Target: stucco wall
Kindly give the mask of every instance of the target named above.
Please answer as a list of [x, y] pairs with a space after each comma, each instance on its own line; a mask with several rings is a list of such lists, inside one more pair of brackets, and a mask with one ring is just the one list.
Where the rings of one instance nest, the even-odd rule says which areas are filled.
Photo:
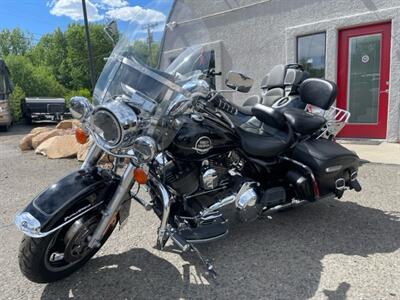
[[[206, 25], [210, 31], [209, 41], [222, 41], [221, 62], [224, 72], [233, 69], [239, 70], [256, 80], [252, 92], [256, 93], [262, 78], [275, 64], [294, 62], [296, 50], [296, 36], [315, 32], [326, 31], [327, 35], [327, 47], [326, 78], [336, 80], [337, 51], [338, 29], [382, 21], [392, 21], [392, 38], [391, 71], [387, 141], [396, 141], [400, 139], [400, 91], [399, 87], [400, 79], [400, 2], [396, 0], [273, 0], [266, 1], [254, 0], [177, 0], [177, 8], [182, 4], [189, 7], [193, 13], [189, 19], [200, 18]], [[188, 14], [180, 9], [176, 9], [171, 12], [170, 21], [180, 22], [188, 20]], [[241, 102], [246, 96], [235, 96], [235, 101]]]

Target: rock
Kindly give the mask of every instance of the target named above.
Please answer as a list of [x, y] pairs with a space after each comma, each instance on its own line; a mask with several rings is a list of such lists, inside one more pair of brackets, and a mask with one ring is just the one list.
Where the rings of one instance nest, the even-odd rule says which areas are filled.
[[111, 163], [114, 161], [113, 157], [107, 154], [108, 153], [103, 153], [103, 154], [100, 159], [99, 158], [98, 164], [102, 164]]
[[58, 136], [52, 137], [48, 139], [39, 145], [35, 151], [35, 153], [44, 155], [51, 159], [76, 157], [80, 146], [73, 135], [66, 135], [62, 136]]
[[57, 124], [56, 129], [67, 129], [76, 128], [80, 126], [80, 122], [77, 120], [74, 119], [70, 120], [64, 120]]
[[94, 141], [90, 140], [89, 141], [82, 145], [79, 145], [79, 149], [77, 155], [78, 162], [79, 161], [84, 161], [90, 148]]
[[53, 129], [53, 130], [41, 132], [32, 138], [32, 148], [35, 149], [43, 142], [52, 137], [56, 136], [65, 135], [64, 130], [58, 129]]
[[32, 149], [32, 139], [38, 134], [32, 133], [30, 133], [22, 138], [19, 144], [19, 148], [23, 151], [30, 150]]
[[37, 127], [33, 129], [32, 128], [31, 132], [22, 138], [19, 144], [19, 148], [23, 151], [30, 150], [32, 149], [32, 142], [33, 138], [40, 134], [44, 132], [50, 131], [53, 129], [50, 127]]
[[30, 133], [32, 134], [36, 134], [41, 133], [43, 132], [52, 130], [54, 128], [48, 127], [35, 127], [37, 128], [33, 128]]

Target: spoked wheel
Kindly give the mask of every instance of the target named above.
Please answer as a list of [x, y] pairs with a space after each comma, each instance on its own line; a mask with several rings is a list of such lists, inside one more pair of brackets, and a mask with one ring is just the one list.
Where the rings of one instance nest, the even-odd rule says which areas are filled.
[[89, 238], [95, 230], [100, 220], [100, 215], [93, 216], [84, 216], [72, 223], [72, 225], [53, 234], [44, 238], [37, 239], [25, 236], [21, 244], [19, 254], [19, 263], [21, 271], [28, 279], [34, 282], [43, 283], [51, 282], [59, 280], [68, 276], [81, 267], [97, 252], [106, 241], [111, 234], [115, 227], [117, 219], [115, 218], [108, 228], [106, 234], [101, 242], [100, 247], [93, 249], [88, 247]]

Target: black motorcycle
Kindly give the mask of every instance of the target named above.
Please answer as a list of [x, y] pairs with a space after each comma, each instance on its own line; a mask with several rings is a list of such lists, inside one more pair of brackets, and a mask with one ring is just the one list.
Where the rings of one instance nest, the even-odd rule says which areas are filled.
[[[128, 217], [132, 199], [155, 213], [160, 219], [157, 242], [158, 248], [163, 249], [169, 239], [183, 251], [194, 251], [205, 265], [208, 271], [213, 272], [213, 265], [196, 249], [195, 244], [216, 240], [228, 234], [227, 214], [234, 212], [241, 221], [248, 221], [281, 209], [333, 197], [341, 198], [346, 189], [362, 190], [356, 176], [360, 162], [358, 156], [330, 139], [321, 138], [320, 134], [327, 122], [325, 118], [295, 107], [280, 110], [257, 103], [250, 108], [236, 105], [227, 99], [227, 95], [250, 90], [253, 80], [238, 72], [230, 72], [224, 77], [229, 90], [211, 88], [219, 74], [212, 67], [213, 53], [203, 44], [188, 47], [165, 70], [155, 69], [141, 62], [136, 53], [134, 40], [129, 37], [121, 36], [98, 81], [94, 93], [94, 105], [81, 96], [71, 99], [71, 114], [82, 122], [82, 127], [75, 132], [78, 142], [85, 143], [89, 136], [94, 142], [80, 170], [71, 173], [38, 195], [16, 218], [16, 225], [25, 234], [19, 251], [19, 262], [22, 273], [33, 282], [52, 282], [68, 276], [87, 262], [103, 245], [118, 224], [124, 224]], [[336, 98], [336, 84], [325, 80], [311, 78], [302, 81], [298, 89], [301, 101], [327, 110]], [[113, 158], [113, 165], [110, 169], [101, 167], [97, 164], [104, 153]], [[146, 188], [149, 198], [140, 198], [137, 192], [139, 188]], [[180, 32], [179, 27], [166, 25], [167, 30]]]

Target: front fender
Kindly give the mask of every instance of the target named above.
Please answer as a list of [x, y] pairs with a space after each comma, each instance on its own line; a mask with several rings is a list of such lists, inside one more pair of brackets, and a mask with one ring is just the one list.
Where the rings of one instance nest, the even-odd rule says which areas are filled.
[[57, 230], [62, 225], [71, 222], [81, 215], [109, 201], [114, 193], [119, 183], [119, 177], [112, 176], [105, 170], [96, 168], [90, 171], [80, 170], [72, 173], [66, 176], [43, 191], [30, 202], [25, 209], [18, 213], [15, 219], [15, 223], [18, 228], [27, 235], [33, 237], [43, 237], [48, 235]]

